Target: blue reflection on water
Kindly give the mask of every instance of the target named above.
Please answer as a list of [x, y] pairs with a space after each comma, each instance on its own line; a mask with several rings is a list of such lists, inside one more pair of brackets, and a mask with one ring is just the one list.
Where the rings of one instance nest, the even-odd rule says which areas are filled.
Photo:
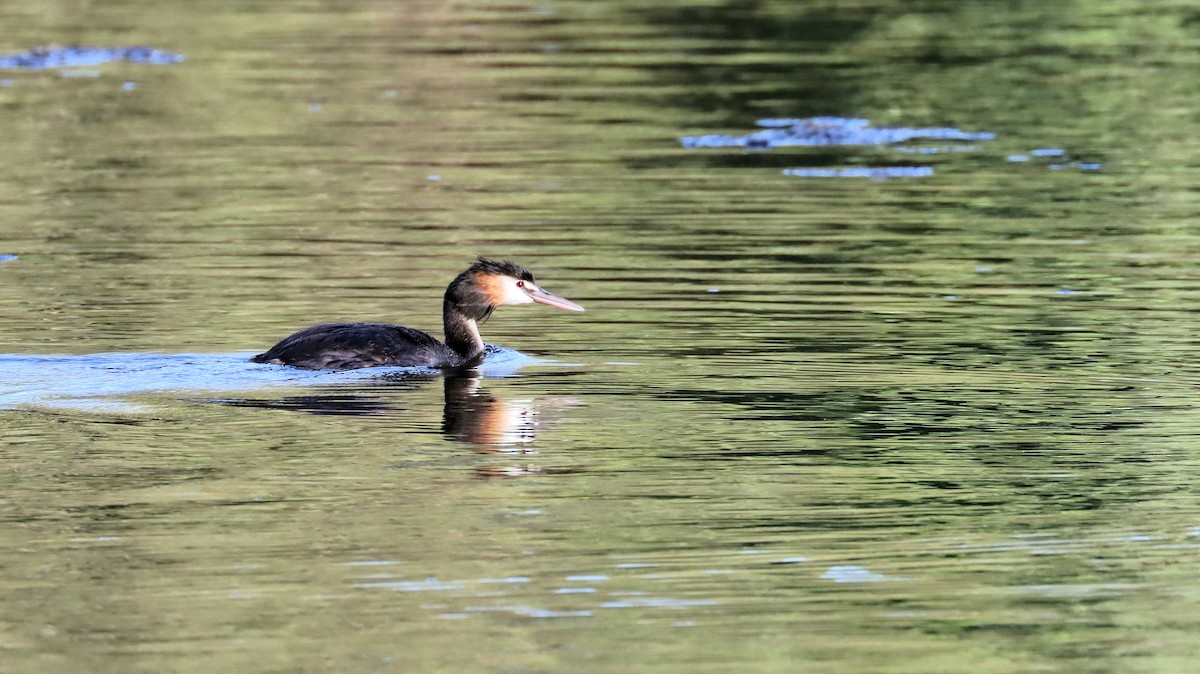
[[[440, 371], [423, 368], [396, 368], [382, 367], [345, 371], [313, 371], [284, 366], [250, 363], [248, 352], [229, 354], [185, 354], [111, 353], [76, 355], [28, 355], [0, 354], [0, 409], [40, 407], [77, 409], [98, 412], [145, 412], [147, 407], [122, 399], [143, 394], [165, 393], [173, 397], [201, 393], [245, 391], [274, 386], [321, 385], [358, 381], [398, 374], [435, 377]], [[545, 361], [502, 347], [493, 347], [484, 363], [475, 369], [484, 377], [513, 376], [520, 368]]]
[[920, 177], [933, 175], [934, 171], [932, 167], [926, 166], [893, 166], [891, 167], [856, 167], [836, 169], [816, 168], [801, 168], [785, 169], [782, 174], [791, 176], [825, 178], [862, 178], [881, 179], [911, 177]]
[[954, 153], [974, 152], [978, 149], [977, 145], [954, 144], [954, 145], [917, 147], [896, 147], [894, 151], [899, 153], [910, 154], [932, 155]]
[[[697, 136], [684, 136], [679, 139], [682, 146], [690, 149], [732, 147], [760, 150], [791, 146], [892, 146], [915, 140], [960, 141], [983, 141], [996, 139], [996, 134], [989, 132], [972, 132], [950, 127], [919, 128], [897, 127], [873, 127], [868, 119], [830, 116], [807, 118], [766, 118], [755, 123], [763, 129], [744, 135], [713, 134]], [[928, 166], [906, 166], [902, 167], [868, 167], [839, 169], [813, 168], [786, 169], [785, 175], [815, 178], [848, 178], [862, 177], [879, 179], [919, 177], [933, 175], [933, 168]], [[1044, 166], [1051, 170], [1076, 169], [1083, 171], [1098, 171], [1104, 167], [1098, 162], [1064, 161], [1072, 159], [1066, 149], [1055, 147], [1039, 147], [1024, 153], [1006, 155], [1005, 160], [1012, 163], [1026, 163], [1042, 160], [1060, 160]], [[930, 155], [973, 151], [980, 146], [976, 144], [952, 144], [940, 146], [896, 146], [893, 151], [909, 154]]]
[[1014, 163], [1028, 163], [1040, 160], [1059, 160], [1052, 163], [1044, 164], [1047, 169], [1055, 171], [1074, 168], [1083, 171], [1097, 171], [1103, 169], [1103, 164], [1098, 162], [1070, 161], [1065, 162], [1061, 160], [1070, 159], [1070, 155], [1066, 150], [1058, 148], [1035, 148], [1026, 154], [1008, 155], [1005, 160]]
[[873, 145], [902, 143], [910, 140], [923, 139], [973, 141], [994, 139], [996, 134], [987, 132], [967, 132], [953, 128], [872, 127], [869, 120], [861, 118], [815, 117], [804, 119], [761, 119], [756, 124], [765, 129], [742, 136], [721, 135], [685, 136], [680, 139], [683, 146], [689, 148], [724, 147], [735, 146], [757, 149], [790, 146]]
[[822, 574], [821, 578], [838, 583], [862, 583], [896, 581], [903, 581], [908, 579], [898, 577], [886, 576], [857, 565], [840, 565], [831, 567]]
[[102, 47], [80, 46], [58, 47], [40, 46], [17, 54], [0, 55], [0, 69], [22, 69], [35, 70], [55, 68], [87, 67], [120, 60], [136, 63], [163, 64], [179, 63], [185, 59], [182, 54], [168, 52], [144, 46], [124, 47]]

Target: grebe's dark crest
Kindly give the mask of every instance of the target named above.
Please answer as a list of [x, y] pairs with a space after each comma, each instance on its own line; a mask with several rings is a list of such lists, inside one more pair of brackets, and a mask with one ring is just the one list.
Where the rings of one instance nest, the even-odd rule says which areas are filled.
[[481, 257], [451, 282], [446, 291], [443, 303], [443, 322], [446, 339], [445, 344], [423, 331], [381, 323], [342, 323], [317, 325], [292, 334], [267, 351], [252, 358], [254, 362], [280, 364], [310, 369], [352, 369], [376, 366], [398, 366], [448, 368], [469, 366], [482, 360], [485, 347], [477, 329], [499, 305], [536, 303], [571, 311], [584, 311], [584, 307], [540, 288], [530, 270], [508, 261], [494, 261]]

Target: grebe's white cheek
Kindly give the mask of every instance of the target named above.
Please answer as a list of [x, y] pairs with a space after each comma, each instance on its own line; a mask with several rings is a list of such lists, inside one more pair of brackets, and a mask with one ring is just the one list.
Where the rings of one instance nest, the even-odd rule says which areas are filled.
[[524, 304], [533, 302], [526, 289], [537, 289], [533, 283], [527, 281], [523, 282], [527, 288], [518, 287], [518, 281], [514, 279], [505, 279], [504, 292], [504, 304]]

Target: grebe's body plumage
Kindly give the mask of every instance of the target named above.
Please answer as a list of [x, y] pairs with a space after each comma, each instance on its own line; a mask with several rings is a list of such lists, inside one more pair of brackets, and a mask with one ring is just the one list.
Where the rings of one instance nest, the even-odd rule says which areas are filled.
[[252, 358], [253, 362], [289, 365], [309, 369], [353, 369], [378, 366], [449, 368], [467, 367], [481, 361], [486, 349], [477, 329], [500, 304], [538, 303], [570, 311], [584, 311], [581, 306], [540, 288], [529, 270], [508, 261], [479, 260], [453, 280], [446, 291], [443, 302], [443, 322], [446, 338], [445, 344], [421, 330], [381, 323], [331, 323], [312, 326], [286, 337], [269, 350]]
[[465, 359], [448, 346], [427, 333], [412, 328], [380, 323], [330, 323], [309, 327], [286, 337], [268, 351], [251, 358], [254, 362], [280, 364], [315, 370], [328, 369], [353, 369], [376, 366], [443, 367], [460, 365]]

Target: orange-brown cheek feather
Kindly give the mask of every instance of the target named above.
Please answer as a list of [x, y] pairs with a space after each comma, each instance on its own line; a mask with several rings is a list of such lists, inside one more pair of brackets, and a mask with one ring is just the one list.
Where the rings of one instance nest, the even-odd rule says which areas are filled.
[[475, 276], [474, 282], [484, 296], [485, 295], [493, 306], [497, 306], [503, 303], [505, 293], [503, 284], [500, 278], [493, 275], [479, 274]]

